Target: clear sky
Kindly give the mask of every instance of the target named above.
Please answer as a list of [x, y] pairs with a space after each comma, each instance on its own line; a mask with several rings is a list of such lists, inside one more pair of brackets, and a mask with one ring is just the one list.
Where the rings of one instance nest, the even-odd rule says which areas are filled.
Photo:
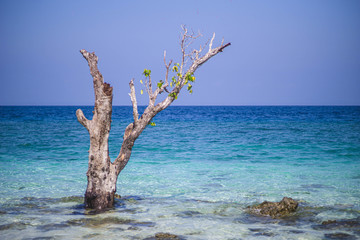
[[247, 0], [197, 1], [193, 0], [171, 1], [139, 1], [43, 0], [0, 0], [0, 82], [0, 105], [94, 105], [92, 81], [87, 64], [79, 52], [83, 48], [96, 53], [99, 58], [99, 68], [105, 78], [114, 88], [114, 105], [131, 105], [128, 83], [132, 77], [136, 79], [139, 102], [145, 106], [147, 98], [139, 94], [143, 68], [150, 68], [154, 79], [164, 79], [163, 51], [167, 49], [168, 57], [178, 63], [180, 54], [179, 39], [182, 23], [205, 36], [194, 47], [205, 42], [216, 32], [215, 44], [219, 44], [223, 38], [232, 45], [198, 69], [192, 95], [183, 90], [175, 104], [180, 105], [360, 105], [360, 0], [285, 0], [271, 1]]

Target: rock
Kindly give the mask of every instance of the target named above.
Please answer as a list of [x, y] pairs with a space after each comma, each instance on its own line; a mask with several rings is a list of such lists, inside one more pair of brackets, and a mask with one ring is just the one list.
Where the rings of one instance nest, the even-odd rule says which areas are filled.
[[338, 232], [340, 233], [334, 233], [326, 234], [324, 235], [325, 239], [337, 239], [356, 240], [357, 238], [356, 236], [345, 233]]
[[164, 240], [176, 240], [181, 239], [176, 235], [168, 233], [158, 233], [155, 235], [155, 239]]
[[328, 221], [323, 221], [322, 224], [323, 225], [335, 224], [338, 222], [335, 220], [326, 220]]
[[285, 197], [279, 202], [270, 202], [266, 201], [258, 205], [257, 205], [249, 207], [248, 206], [250, 213], [258, 215], [269, 216], [273, 218], [280, 218], [288, 215], [296, 211], [298, 204], [299, 203], [291, 198]]
[[104, 225], [130, 225], [134, 225], [136, 222], [134, 220], [115, 217], [106, 217], [104, 218], [99, 217], [95, 218], [88, 218], [70, 219], [64, 223], [70, 226], [79, 226], [91, 228], [94, 227], [101, 227]]
[[173, 234], [167, 233], [156, 233], [155, 236], [149, 237], [142, 240], [183, 240], [185, 239], [181, 237]]
[[320, 230], [318, 229], [324, 230], [324, 229], [328, 230], [343, 229], [360, 229], [360, 217], [354, 219], [332, 220], [323, 221], [321, 224], [322, 225], [315, 225], [314, 224], [313, 229]]
[[118, 194], [114, 194], [114, 197], [117, 199], [121, 199], [121, 196]]

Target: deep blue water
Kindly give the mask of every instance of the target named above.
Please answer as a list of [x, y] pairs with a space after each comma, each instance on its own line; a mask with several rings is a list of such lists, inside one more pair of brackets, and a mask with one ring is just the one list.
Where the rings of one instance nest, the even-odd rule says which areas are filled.
[[[360, 238], [360, 107], [327, 106], [323, 107], [287, 106], [281, 107], [237, 107], [223, 106], [181, 107], [177, 106], [166, 109], [155, 117], [156, 127], [149, 126], [137, 140], [130, 161], [118, 179], [117, 193], [123, 196], [114, 209], [101, 215], [87, 215], [82, 204], [82, 197], [86, 187], [87, 153], [89, 146], [89, 137], [85, 128], [77, 122], [75, 112], [79, 107], [0, 107], [0, 239], [29, 239], [43, 237], [58, 239], [80, 238], [89, 239], [142, 239], [153, 236], [158, 232], [170, 232], [181, 236], [186, 239], [259, 239], [271, 237], [281, 239], [329, 239], [336, 233], [348, 234], [349, 239]], [[290, 220], [275, 220], [251, 216], [246, 211], [247, 206], [264, 201], [279, 201], [284, 196], [292, 197], [300, 202], [299, 210]], [[123, 131], [132, 120], [132, 107], [114, 107], [112, 127], [110, 137], [110, 155], [113, 160], [121, 147]], [[328, 220], [350, 220], [358, 222], [359, 226], [324, 229], [320, 223]], [[80, 107], [90, 119], [93, 107]]]

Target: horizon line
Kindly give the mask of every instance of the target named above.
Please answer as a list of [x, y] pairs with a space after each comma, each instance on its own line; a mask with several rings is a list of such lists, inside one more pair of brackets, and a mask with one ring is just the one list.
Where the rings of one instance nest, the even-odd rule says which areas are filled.
[[[312, 104], [308, 105], [304, 104], [272, 104], [274, 105], [268, 104], [269, 105], [264, 104], [260, 104], [256, 105], [257, 104], [232, 105], [228, 104], [222, 105], [214, 105], [208, 104], [210, 105], [171, 105], [168, 107], [360, 107], [360, 103], [359, 105], [353, 104]], [[65, 105], [0, 105], [0, 107], [94, 107], [94, 105], [69, 105], [63, 104]], [[113, 107], [132, 107], [132, 105], [113, 105]], [[146, 107], [149, 105], [138, 105], [138, 107]]]

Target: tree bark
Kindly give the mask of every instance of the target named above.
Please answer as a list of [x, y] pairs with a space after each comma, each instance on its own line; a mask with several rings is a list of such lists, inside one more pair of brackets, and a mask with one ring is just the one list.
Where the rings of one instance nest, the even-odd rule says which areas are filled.
[[[166, 108], [176, 99], [172, 93], [178, 94], [185, 84], [185, 76], [189, 73], [193, 74], [198, 67], [231, 44], [222, 45], [214, 49], [211, 48], [215, 34], [210, 42], [208, 52], [203, 56], [199, 58], [199, 53], [203, 50], [194, 51], [195, 57], [192, 64], [186, 72], [179, 80], [179, 83], [163, 101], [155, 105], [156, 97], [160, 94], [169, 86], [168, 77], [169, 69], [172, 61], [166, 64], [164, 53], [164, 60], [166, 68], [166, 73], [165, 84], [158, 88], [153, 92], [151, 86], [151, 77], [149, 76], [148, 88], [149, 100], [149, 104], [139, 119], [134, 83], [132, 79], [130, 82], [130, 96], [133, 107], [133, 115], [134, 121], [127, 126], [123, 138], [123, 142], [118, 156], [114, 162], [110, 162], [108, 141], [111, 125], [112, 103], [112, 88], [109, 84], [104, 82], [103, 77], [97, 68], [98, 58], [94, 53], [90, 53], [85, 50], [80, 51], [88, 63], [93, 80], [93, 84], [95, 95], [95, 105], [92, 120], [88, 120], [84, 115], [81, 109], [78, 109], [76, 113], [78, 121], [88, 130], [90, 137], [90, 144], [87, 177], [88, 183], [85, 195], [85, 207], [97, 210], [102, 210], [112, 207], [114, 203], [114, 197], [116, 190], [117, 177], [129, 161], [135, 141], [151, 121], [155, 115]], [[187, 35], [187, 29], [183, 35], [182, 45], [183, 61], [181, 68], [183, 68], [185, 53], [184, 41], [193, 35]]]
[[93, 209], [100, 210], [114, 206], [113, 205], [114, 199], [114, 195], [116, 191], [116, 186], [117, 176], [115, 167], [111, 163], [109, 156], [108, 138], [111, 126], [112, 102], [112, 87], [108, 84], [103, 82], [103, 78], [97, 67], [98, 57], [93, 53], [89, 53], [85, 50], [81, 50], [81, 53], [88, 62], [90, 68], [90, 72], [93, 78], [93, 82], [95, 94], [95, 104], [92, 121], [87, 119], [79, 108], [76, 113], [78, 120], [88, 131], [90, 136], [90, 143], [88, 169], [87, 173], [88, 183], [85, 195], [85, 207]]

